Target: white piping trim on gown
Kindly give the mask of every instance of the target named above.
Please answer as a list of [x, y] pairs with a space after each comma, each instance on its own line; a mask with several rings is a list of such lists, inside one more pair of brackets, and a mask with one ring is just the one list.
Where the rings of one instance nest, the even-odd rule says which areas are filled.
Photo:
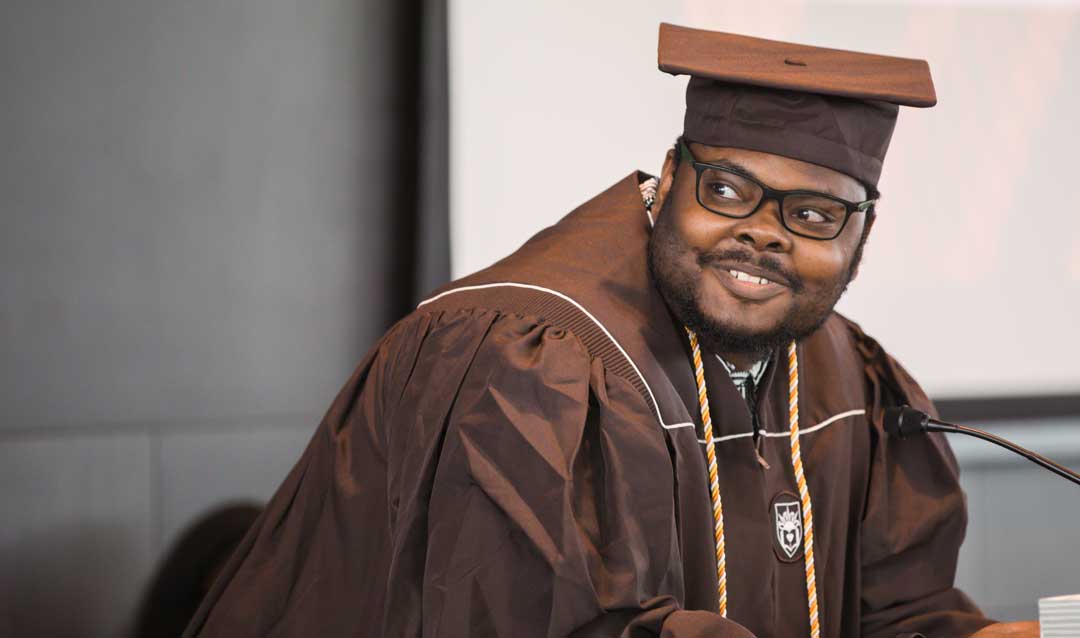
[[696, 426], [693, 422], [669, 424], [664, 423], [660, 410], [660, 407], [647, 381], [633, 361], [620, 344], [600, 321], [576, 301], [564, 294], [555, 290], [536, 285], [511, 282], [494, 283], [461, 287], [446, 291], [420, 302], [418, 308], [453, 293], [498, 287], [514, 287], [535, 290], [548, 293], [558, 297], [570, 303], [592, 320], [612, 342], [630, 365], [645, 387], [655, 408], [659, 424], [665, 429], [673, 429]]
[[[866, 409], [853, 409], [832, 416], [812, 427], [804, 429], [800, 429], [799, 434], [800, 437], [810, 433], [815, 432], [824, 428], [839, 420], [849, 417], [866, 414]], [[752, 437], [753, 431], [721, 436], [713, 438], [713, 442], [717, 443], [740, 438]], [[789, 437], [791, 432], [769, 432], [762, 429], [758, 433], [766, 437]], [[699, 443], [705, 443], [705, 439], [698, 439]]]

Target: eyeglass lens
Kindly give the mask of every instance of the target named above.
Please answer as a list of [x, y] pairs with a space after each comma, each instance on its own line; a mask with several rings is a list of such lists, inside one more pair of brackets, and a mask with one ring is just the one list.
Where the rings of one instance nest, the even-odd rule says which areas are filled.
[[[736, 173], [714, 168], [705, 168], [701, 173], [698, 183], [698, 197], [701, 204], [713, 212], [732, 217], [747, 217], [755, 211], [763, 196], [763, 191], [758, 184]], [[811, 195], [791, 194], [784, 197], [781, 207], [784, 226], [793, 232], [810, 237], [829, 238], [836, 236], [842, 227], [846, 216], [846, 208], [842, 203], [825, 197]]]

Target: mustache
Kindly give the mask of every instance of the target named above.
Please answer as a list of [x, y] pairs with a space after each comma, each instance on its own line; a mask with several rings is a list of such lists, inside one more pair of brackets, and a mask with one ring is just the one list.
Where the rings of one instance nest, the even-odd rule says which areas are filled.
[[768, 255], [758, 255], [755, 259], [755, 253], [743, 248], [731, 248], [722, 250], [704, 252], [698, 253], [697, 260], [700, 267], [714, 266], [721, 262], [729, 263], [740, 263], [752, 265], [773, 275], [770, 279], [783, 282], [789, 286], [795, 292], [801, 292], [804, 286], [800, 277], [782, 266], [779, 261]]

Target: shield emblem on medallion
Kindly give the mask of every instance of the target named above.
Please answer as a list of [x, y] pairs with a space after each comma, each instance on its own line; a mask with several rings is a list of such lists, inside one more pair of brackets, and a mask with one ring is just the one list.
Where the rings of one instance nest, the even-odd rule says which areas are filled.
[[802, 521], [800, 504], [796, 501], [780, 502], [774, 504], [776, 536], [780, 547], [789, 559], [794, 558], [802, 543]]

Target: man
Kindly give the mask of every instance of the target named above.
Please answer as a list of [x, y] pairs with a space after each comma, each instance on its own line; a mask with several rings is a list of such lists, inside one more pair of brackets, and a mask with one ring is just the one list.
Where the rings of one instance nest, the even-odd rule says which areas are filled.
[[907, 403], [932, 411], [928, 399], [905, 371], [854, 324], [831, 310], [856, 271], [874, 219], [877, 182], [899, 105], [930, 106], [935, 100], [926, 63], [786, 44], [661, 25], [660, 67], [690, 75], [684, 131], [656, 180], [635, 171], [494, 266], [444, 287], [382, 337], [335, 401], [309, 447], [225, 570], [191, 625], [189, 636], [581, 636], [758, 637], [1034, 635], [1032, 625], [995, 625], [952, 585], [966, 521], [955, 461], [943, 437], [890, 440], [879, 423], [883, 407]]

